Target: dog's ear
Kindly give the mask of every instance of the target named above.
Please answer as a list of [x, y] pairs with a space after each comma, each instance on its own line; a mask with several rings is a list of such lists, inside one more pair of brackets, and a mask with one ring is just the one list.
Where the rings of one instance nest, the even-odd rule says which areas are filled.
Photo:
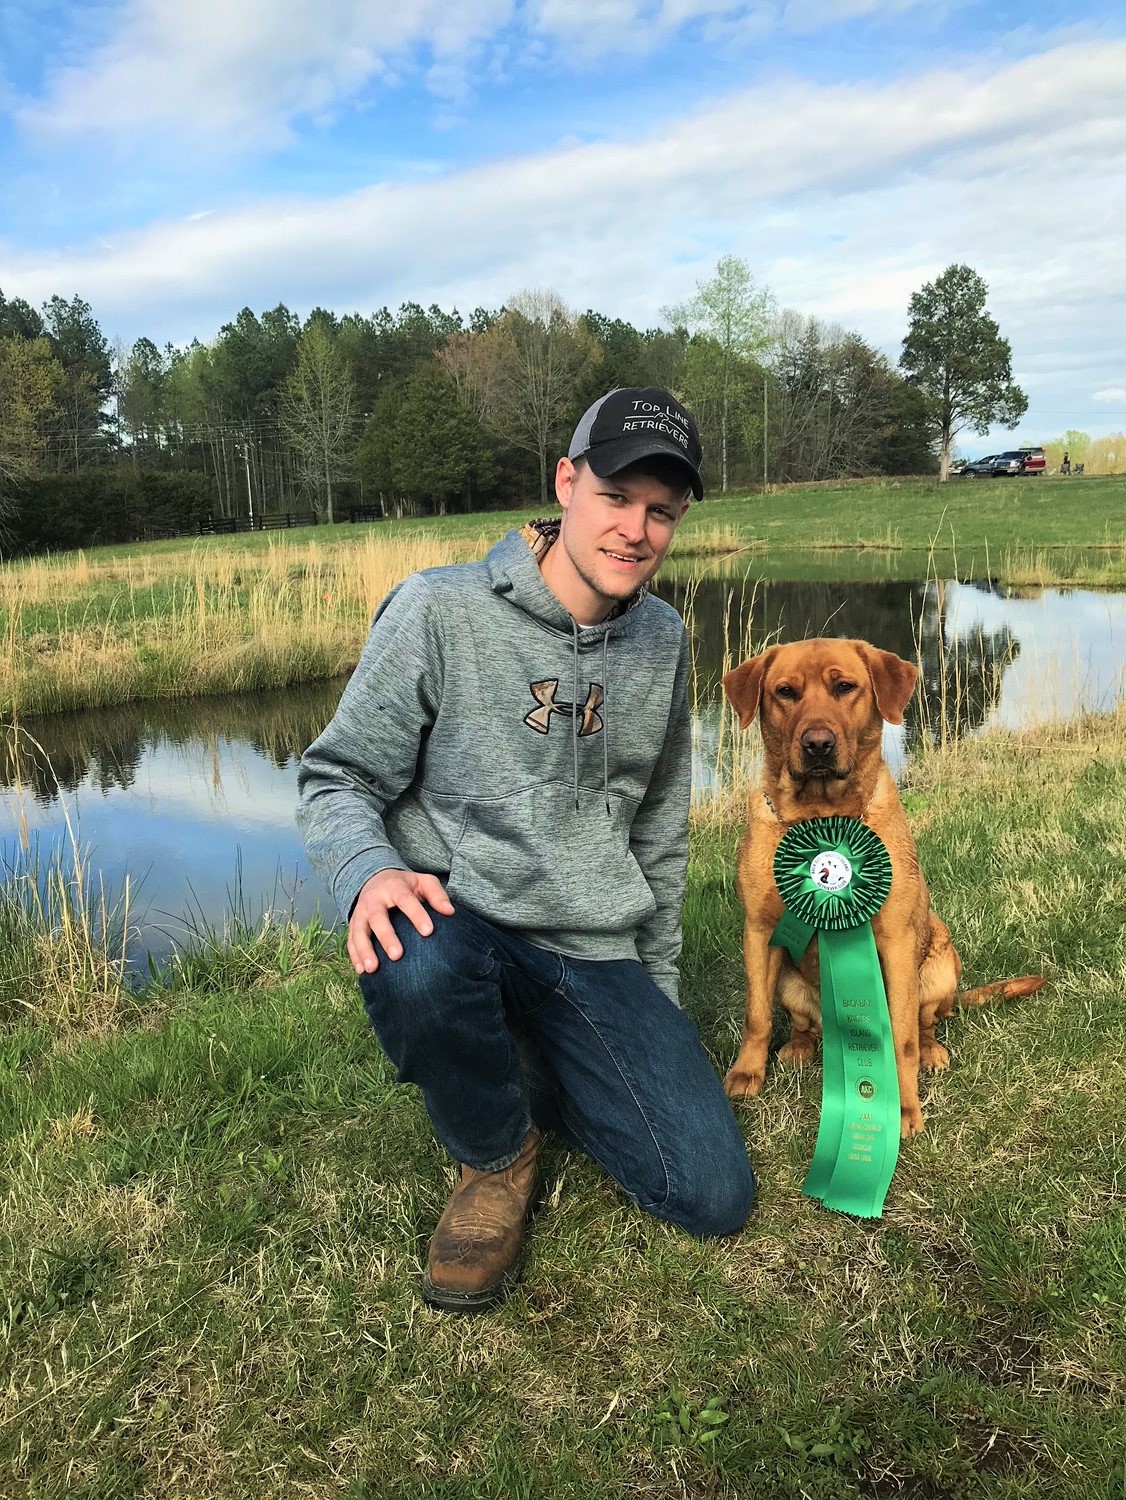
[[897, 726], [903, 722], [903, 712], [914, 691], [919, 673], [915, 665], [890, 652], [880, 650], [865, 643], [859, 643], [869, 671], [877, 706], [884, 720]]
[[771, 647], [766, 651], [745, 661], [723, 677], [723, 688], [728, 698], [739, 715], [740, 727], [746, 729], [753, 721], [759, 709], [762, 683], [766, 668], [777, 648]]

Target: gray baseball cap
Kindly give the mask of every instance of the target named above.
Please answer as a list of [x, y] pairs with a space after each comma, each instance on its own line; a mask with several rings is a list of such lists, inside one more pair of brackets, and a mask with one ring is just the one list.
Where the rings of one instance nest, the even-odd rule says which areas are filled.
[[695, 498], [700, 501], [705, 493], [701, 476], [702, 450], [694, 417], [665, 389], [651, 388], [616, 388], [598, 399], [587, 410], [575, 430], [567, 455], [571, 460], [583, 456], [597, 477], [607, 478], [640, 459], [660, 455], [680, 460]]

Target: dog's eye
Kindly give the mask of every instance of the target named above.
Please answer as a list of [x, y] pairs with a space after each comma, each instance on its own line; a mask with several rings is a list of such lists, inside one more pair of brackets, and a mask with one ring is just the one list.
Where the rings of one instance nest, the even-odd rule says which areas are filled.
[[846, 680], [839, 680], [834, 684], [833, 691], [835, 696], [842, 697], [846, 696], [852, 693], [856, 690], [856, 684]]
[[776, 697], [789, 701], [793, 701], [797, 699], [798, 695], [797, 690], [789, 684], [784, 683], [775, 688]]

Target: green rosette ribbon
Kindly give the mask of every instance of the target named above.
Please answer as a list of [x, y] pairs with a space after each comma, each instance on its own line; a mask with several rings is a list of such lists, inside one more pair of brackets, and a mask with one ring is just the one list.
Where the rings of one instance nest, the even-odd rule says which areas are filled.
[[879, 1218], [897, 1161], [900, 1132], [899, 1092], [886, 992], [871, 925], [891, 889], [891, 863], [883, 843], [871, 829], [856, 818], [830, 817], [799, 822], [783, 836], [774, 858], [774, 878], [785, 909], [769, 942], [786, 949], [798, 963], [812, 937], [818, 937], [823, 1043], [823, 1098], [814, 1156], [802, 1190], [828, 1208], [860, 1217]]

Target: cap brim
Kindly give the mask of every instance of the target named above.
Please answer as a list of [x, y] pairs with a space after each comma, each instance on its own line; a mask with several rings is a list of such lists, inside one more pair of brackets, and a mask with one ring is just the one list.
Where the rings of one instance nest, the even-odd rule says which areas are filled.
[[592, 471], [600, 478], [608, 478], [641, 459], [658, 456], [677, 461], [682, 468], [696, 500], [703, 500], [704, 488], [700, 474], [683, 452], [668, 443], [657, 441], [650, 437], [639, 436], [635, 438], [625, 438], [600, 444], [583, 455]]

